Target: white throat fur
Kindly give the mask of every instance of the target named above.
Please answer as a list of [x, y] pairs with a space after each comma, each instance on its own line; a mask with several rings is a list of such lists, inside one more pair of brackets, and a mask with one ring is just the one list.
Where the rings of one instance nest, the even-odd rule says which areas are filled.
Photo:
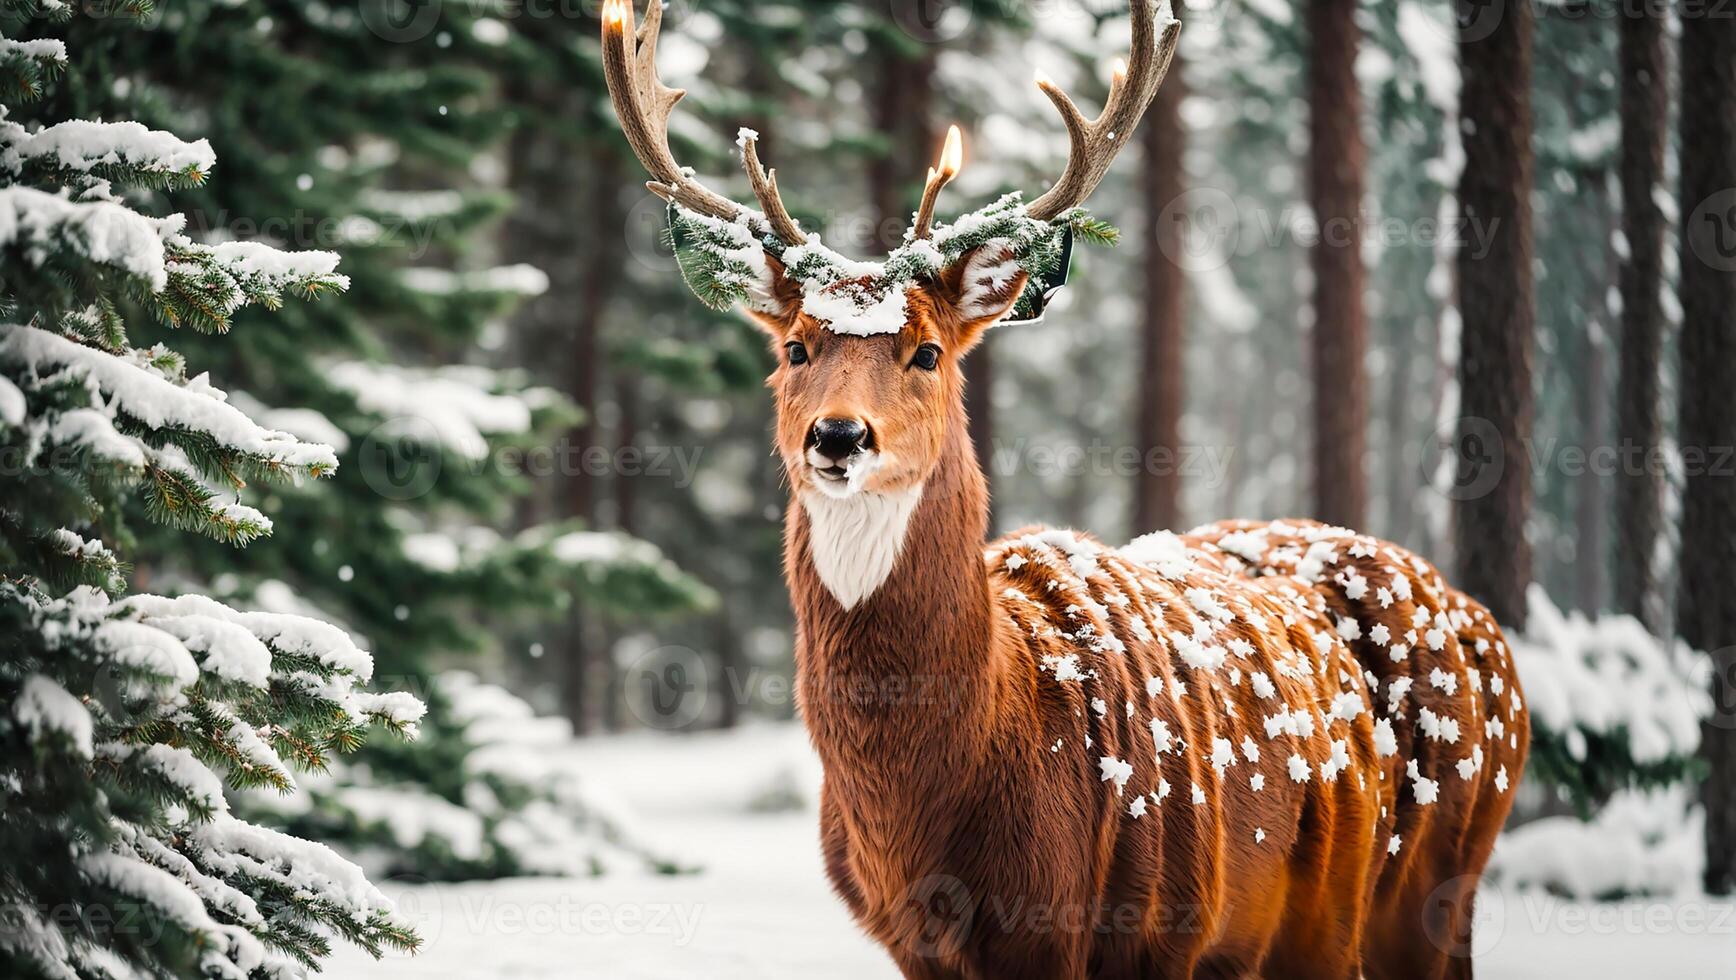
[[800, 492], [800, 499], [809, 521], [809, 553], [823, 584], [847, 610], [874, 593], [889, 576], [900, 553], [913, 512], [923, 493], [920, 483], [909, 489], [883, 493], [862, 491], [838, 497], [805, 487]]

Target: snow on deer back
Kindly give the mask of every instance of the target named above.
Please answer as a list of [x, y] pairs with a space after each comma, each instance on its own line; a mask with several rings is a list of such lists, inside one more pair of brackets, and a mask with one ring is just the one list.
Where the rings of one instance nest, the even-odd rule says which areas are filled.
[[[1361, 881], [1371, 907], [1368, 941], [1381, 943], [1380, 915], [1426, 915], [1421, 900], [1466, 869], [1480, 868], [1523, 766], [1529, 729], [1506, 641], [1487, 610], [1446, 584], [1428, 562], [1390, 543], [1309, 521], [1230, 522], [1205, 526], [1183, 536], [1158, 531], [1115, 550], [1075, 531], [1024, 529], [991, 543], [984, 555], [999, 606], [1017, 627], [1038, 673], [1043, 737], [1054, 757], [1101, 785], [1102, 806], [1119, 820], [1103, 842], [1109, 904], [1157, 890], [1163, 907], [1197, 909], [1204, 932], [1236, 931], [1223, 917], [1276, 915], [1271, 908], [1224, 902], [1227, 881], [1245, 897], [1267, 882], [1280, 902], [1285, 881], [1311, 877], [1283, 871], [1285, 860], [1330, 862], [1336, 879]], [[1321, 939], [1359, 945], [1357, 935]], [[1392, 933], [1416, 936], [1415, 921]], [[1318, 895], [1330, 906], [1350, 897]]]

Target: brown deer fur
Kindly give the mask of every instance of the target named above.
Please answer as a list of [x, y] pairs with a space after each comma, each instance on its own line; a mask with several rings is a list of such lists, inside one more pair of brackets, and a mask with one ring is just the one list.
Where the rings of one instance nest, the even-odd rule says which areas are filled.
[[[1084, 535], [1031, 527], [986, 544], [986, 485], [968, 440], [959, 359], [1017, 295], [1024, 277], [1007, 284], [993, 313], [968, 320], [957, 311], [977, 256], [968, 256], [939, 281], [912, 288], [902, 332], [868, 337], [836, 334], [800, 312], [799, 291], [771, 267], [781, 312], [760, 316], [779, 351], [800, 342], [806, 363], [782, 362], [769, 381], [778, 405], [777, 443], [794, 492], [786, 519], [785, 568], [796, 616], [800, 709], [825, 768], [820, 834], [829, 877], [851, 912], [910, 978], [1469, 977], [1470, 900], [1524, 765], [1529, 727], [1507, 646], [1493, 618], [1416, 556], [1388, 543], [1309, 521], [1216, 523], [1179, 536], [1161, 532], [1113, 550]], [[920, 493], [890, 572], [870, 594], [846, 607], [823, 582], [813, 554], [815, 480], [803, 444], [817, 418], [862, 420], [883, 463], [860, 493]], [[912, 365], [924, 342], [943, 349], [937, 370]]]
[[[796, 615], [800, 708], [825, 768], [820, 827], [827, 868], [838, 894], [910, 979], [954, 980], [1198, 977], [1468, 978], [1471, 899], [1525, 761], [1529, 727], [1504, 639], [1489, 612], [1443, 582], [1431, 565], [1393, 545], [1313, 522], [1223, 523], [1178, 536], [1162, 531], [1115, 550], [1076, 533], [1031, 528], [986, 544], [986, 485], [968, 440], [959, 360], [1019, 296], [1027, 281], [1007, 247], [991, 241], [906, 291], [904, 324], [819, 322], [802, 309], [837, 283], [793, 282], [770, 252], [746, 302], [773, 337], [778, 449], [791, 485], [784, 564]], [[630, 146], [655, 179], [647, 186], [693, 215], [734, 222], [793, 247], [806, 242], [758, 161], [752, 130], [741, 130], [742, 157], [764, 216], [708, 191], [670, 154], [666, 124], [681, 92], [663, 85], [654, 68], [660, 4], [636, 28], [631, 0], [606, 0], [601, 16], [604, 76]], [[1129, 0], [1132, 50], [1094, 121], [1049, 81], [1037, 81], [1068, 123], [1068, 168], [1025, 214], [1049, 222], [1084, 202], [1149, 105], [1175, 52], [1180, 25], [1148, 0]], [[938, 186], [931, 186], [912, 238], [925, 234]]]

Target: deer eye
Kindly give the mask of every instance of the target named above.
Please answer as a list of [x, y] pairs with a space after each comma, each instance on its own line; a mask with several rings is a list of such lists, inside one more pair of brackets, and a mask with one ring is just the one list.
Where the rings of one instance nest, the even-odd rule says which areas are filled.
[[925, 343], [917, 349], [912, 362], [914, 366], [924, 370], [933, 370], [937, 367], [941, 352], [939, 347], [931, 343]]
[[802, 343], [793, 341], [786, 344], [786, 351], [788, 363], [792, 365], [805, 364], [808, 360], [808, 351]]

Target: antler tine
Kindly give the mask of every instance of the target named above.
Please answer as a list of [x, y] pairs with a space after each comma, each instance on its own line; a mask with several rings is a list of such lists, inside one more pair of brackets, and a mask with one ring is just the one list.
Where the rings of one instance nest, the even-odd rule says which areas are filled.
[[744, 166], [754, 193], [774, 233], [789, 246], [803, 243], [807, 239], [785, 208], [777, 187], [775, 169], [769, 171], [761, 165], [757, 155], [757, 145], [758, 135], [753, 130], [744, 128], [740, 132], [738, 138]]
[[[644, 22], [635, 29], [634, 0], [605, 0], [602, 11], [602, 46], [605, 79], [611, 101], [631, 149], [653, 179], [645, 185], [655, 194], [684, 208], [714, 218], [734, 220], [745, 210], [743, 206], [706, 188], [677, 163], [668, 144], [668, 122], [670, 113], [686, 92], [663, 84], [654, 65], [662, 14], [660, 0], [649, 2]], [[781, 204], [771, 175], [762, 171], [750, 147], [744, 146], [744, 162], [751, 159], [747, 173], [774, 232], [788, 244], [798, 244], [805, 240]]]
[[927, 238], [931, 231], [934, 213], [940, 191], [956, 176], [962, 166], [962, 140], [959, 127], [955, 125], [949, 127], [937, 166], [929, 169], [922, 197], [913, 228], [913, 241]]
[[1104, 107], [1095, 119], [1087, 120], [1066, 93], [1039, 72], [1037, 84], [1057, 108], [1068, 131], [1070, 147], [1067, 165], [1054, 185], [1028, 207], [1027, 213], [1038, 220], [1049, 221], [1084, 201], [1102, 179], [1116, 155], [1126, 145], [1167, 72], [1179, 41], [1180, 23], [1171, 18], [1164, 26], [1161, 37], [1157, 37], [1152, 0], [1130, 0], [1133, 42], [1128, 64], [1117, 66]]

